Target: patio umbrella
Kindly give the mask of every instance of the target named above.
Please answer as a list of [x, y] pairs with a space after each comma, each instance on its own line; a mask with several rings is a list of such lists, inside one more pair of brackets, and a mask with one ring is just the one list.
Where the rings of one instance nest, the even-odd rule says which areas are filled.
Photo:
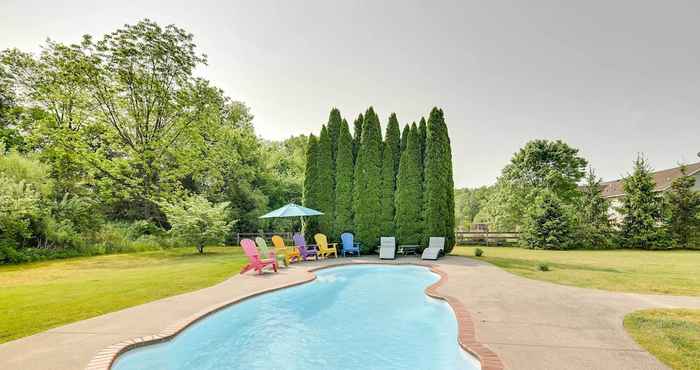
[[323, 213], [316, 210], [297, 205], [298, 204], [290, 203], [278, 209], [261, 216], [258, 218], [277, 218], [296, 217], [300, 217], [303, 231], [304, 225], [304, 216], [312, 216], [323, 215]]

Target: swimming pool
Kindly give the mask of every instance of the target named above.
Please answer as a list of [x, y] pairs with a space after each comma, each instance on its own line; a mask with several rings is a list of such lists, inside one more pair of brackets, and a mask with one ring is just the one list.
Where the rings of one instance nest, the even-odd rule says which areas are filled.
[[309, 283], [258, 296], [231, 306], [209, 316], [191, 326], [170, 341], [141, 347], [121, 354], [112, 368], [116, 370], [157, 369], [309, 369], [450, 369], [471, 370], [480, 368], [479, 362], [460, 348], [457, 342], [457, 322], [449, 305], [425, 295], [424, 289], [438, 280], [438, 276], [421, 266], [394, 266], [360, 265], [330, 268], [316, 272], [317, 279]]

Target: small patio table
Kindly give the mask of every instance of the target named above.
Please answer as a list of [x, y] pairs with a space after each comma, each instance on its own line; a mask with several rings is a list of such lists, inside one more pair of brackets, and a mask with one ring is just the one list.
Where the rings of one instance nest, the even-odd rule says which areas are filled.
[[398, 253], [405, 256], [406, 255], [411, 254], [416, 255], [418, 250], [419, 245], [399, 245], [398, 248]]

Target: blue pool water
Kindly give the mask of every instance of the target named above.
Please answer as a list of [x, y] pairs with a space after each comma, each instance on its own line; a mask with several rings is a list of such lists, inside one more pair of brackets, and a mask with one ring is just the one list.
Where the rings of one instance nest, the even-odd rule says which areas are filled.
[[457, 323], [449, 305], [424, 295], [424, 288], [440, 279], [426, 268], [415, 266], [379, 266], [365, 265], [333, 268], [317, 271], [317, 279], [310, 283], [259, 296], [224, 309], [193, 325], [170, 341], [132, 350], [119, 357], [113, 368], [117, 370], [155, 369], [244, 369], [248, 370], [293, 369], [317, 370], [340, 369], [480, 369], [479, 362], [459, 348], [457, 341]]

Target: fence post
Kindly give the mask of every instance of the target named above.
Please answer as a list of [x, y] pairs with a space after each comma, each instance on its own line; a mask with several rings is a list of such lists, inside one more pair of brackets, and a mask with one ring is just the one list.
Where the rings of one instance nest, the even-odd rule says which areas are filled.
[[237, 237], [237, 246], [240, 246], [240, 233], [238, 232], [236, 233]]

